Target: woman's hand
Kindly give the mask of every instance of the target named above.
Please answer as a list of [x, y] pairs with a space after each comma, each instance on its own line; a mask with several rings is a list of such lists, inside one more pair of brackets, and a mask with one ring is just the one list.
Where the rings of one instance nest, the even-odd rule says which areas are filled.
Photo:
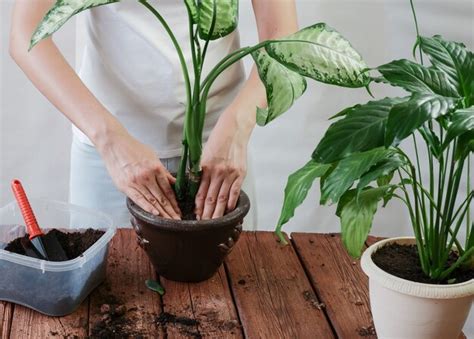
[[200, 186], [195, 200], [196, 206], [195, 212], [198, 220], [215, 218], [223, 216], [225, 212], [233, 210], [237, 203], [239, 197], [242, 184], [246, 174], [247, 166], [247, 145], [250, 134], [238, 126], [234, 115], [224, 113], [214, 128], [210, 136], [204, 149], [201, 164], [203, 173]]
[[113, 181], [117, 188], [129, 197], [139, 206], [146, 211], [155, 215], [159, 215], [167, 218], [180, 219], [180, 211], [171, 184], [175, 183], [175, 178], [171, 175], [160, 161], [155, 152], [148, 146], [141, 143], [124, 131], [112, 133], [114, 134], [105, 138], [105, 142], [97, 147], [105, 163], [107, 169]]

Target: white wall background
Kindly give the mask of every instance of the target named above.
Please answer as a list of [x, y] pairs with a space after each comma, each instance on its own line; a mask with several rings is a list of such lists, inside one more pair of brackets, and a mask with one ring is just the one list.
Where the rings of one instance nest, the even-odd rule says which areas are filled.
[[[8, 183], [15, 177], [21, 178], [32, 196], [42, 196], [67, 201], [68, 191], [69, 152], [71, 134], [68, 121], [33, 87], [8, 55], [8, 33], [13, 0], [0, 0], [0, 81], [0, 206], [12, 199]], [[250, 147], [250, 154], [253, 159], [257, 194], [258, 229], [273, 229], [279, 213], [283, 196], [283, 190], [288, 174], [305, 163], [325, 130], [329, 125], [327, 118], [346, 106], [370, 100], [365, 90], [343, 89], [311, 82], [307, 92], [286, 115], [265, 128], [256, 128]], [[415, 34], [408, 0], [296, 0], [301, 27], [323, 21], [336, 28], [348, 38], [364, 57], [371, 67], [399, 58], [410, 58]], [[450, 40], [463, 41], [470, 49], [474, 49], [474, 0], [417, 0], [416, 4], [422, 35], [441, 34]], [[286, 231], [310, 231], [317, 232], [338, 231], [338, 221], [334, 214], [334, 207], [318, 207], [319, 196], [315, 189], [297, 212], [296, 217], [286, 226]], [[380, 211], [375, 220], [373, 234], [388, 236], [411, 234], [405, 209], [394, 201], [385, 210]], [[256, 29], [250, 0], [241, 0], [240, 25], [242, 46], [256, 43]], [[76, 55], [80, 55], [80, 48], [76, 50], [75, 24], [71, 22], [54, 37], [70, 63], [75, 64]], [[373, 91], [378, 96], [389, 94], [390, 89], [377, 88]], [[246, 65], [248, 70], [251, 64], [248, 59]]]

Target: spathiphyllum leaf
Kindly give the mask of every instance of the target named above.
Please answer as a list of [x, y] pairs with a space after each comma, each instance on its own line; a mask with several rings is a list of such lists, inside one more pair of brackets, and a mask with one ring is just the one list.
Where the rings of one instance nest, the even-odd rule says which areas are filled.
[[431, 61], [434, 66], [445, 73], [449, 81], [457, 90], [460, 96], [469, 97], [472, 93], [472, 84], [474, 80], [474, 55], [471, 51], [467, 50], [464, 44], [445, 40], [439, 36], [435, 36], [431, 38], [422, 37], [420, 41], [420, 45], [424, 53], [429, 55]]
[[30, 49], [36, 45], [40, 41], [50, 36], [66, 23], [74, 15], [84, 10], [102, 5], [118, 2], [120, 0], [57, 0], [53, 7], [49, 10], [34, 32], [30, 44]]
[[404, 60], [397, 60], [378, 67], [377, 69], [391, 85], [401, 87], [410, 92], [415, 93], [437, 94], [450, 97], [458, 97], [459, 95], [456, 89], [449, 81], [445, 73], [434, 68], [428, 68], [411, 61], [403, 59]]
[[[238, 10], [239, 4], [238, 0], [200, 0], [198, 3], [199, 18], [198, 22], [199, 30], [199, 36], [205, 40], [216, 40], [229, 34], [235, 30], [238, 24]], [[214, 15], [215, 15], [215, 23], [212, 32], [210, 32], [212, 25]], [[214, 12], [214, 8], [217, 10]]]
[[348, 87], [360, 87], [367, 86], [370, 81], [369, 77], [363, 72], [367, 67], [361, 56], [341, 34], [323, 23], [319, 23], [301, 30], [291, 35], [279, 40], [293, 40], [296, 42], [288, 42], [284, 41], [269, 44], [266, 48], [269, 54], [281, 63], [302, 75], [325, 83]]
[[474, 130], [474, 106], [469, 108], [456, 110], [451, 116], [451, 122], [448, 128], [446, 136], [443, 147], [445, 148], [453, 139], [463, 134]]
[[196, 2], [196, 0], [184, 0], [187, 7], [191, 16], [193, 24], [194, 23], [198, 23], [199, 17], [198, 8]]
[[407, 99], [397, 98], [386, 98], [381, 100], [369, 102], [363, 105], [357, 105], [343, 111], [345, 116], [344, 118], [332, 124], [328, 129], [322, 139], [313, 153], [312, 157], [318, 162], [323, 163], [331, 163], [347, 156], [353, 153], [366, 151], [384, 145], [385, 128], [389, 113], [393, 106], [402, 102]]
[[474, 152], [474, 131], [471, 130], [459, 136], [456, 149], [455, 158], [457, 160], [468, 155], [468, 153], [470, 153]]
[[420, 127], [429, 120], [437, 118], [450, 112], [455, 108], [460, 99], [450, 98], [432, 94], [415, 94], [407, 101], [394, 106], [391, 110], [388, 118], [386, 130], [385, 141], [385, 146], [397, 145], [414, 131]]
[[368, 188], [362, 191], [358, 196], [352, 191], [344, 201], [344, 205], [338, 208], [341, 222], [342, 240], [344, 245], [351, 256], [356, 258], [360, 257], [365, 242], [372, 226], [373, 218], [377, 210], [378, 203], [388, 194], [393, 190], [393, 186], [385, 186], [374, 188]]
[[394, 152], [392, 149], [387, 149], [383, 147], [379, 147], [365, 152], [352, 154], [340, 161], [332, 172], [325, 180], [322, 188], [321, 197], [321, 202], [324, 204], [331, 200], [334, 203], [338, 202], [340, 198], [354, 183], [357, 180], [373, 166], [384, 160], [385, 160], [392, 156]]
[[285, 191], [284, 201], [278, 222], [276, 232], [279, 233], [283, 224], [287, 223], [294, 215], [295, 209], [303, 202], [307, 195], [309, 190], [316, 178], [323, 176], [330, 167], [328, 164], [320, 164], [311, 159], [307, 164], [289, 176]]
[[389, 178], [391, 179], [393, 172], [401, 166], [405, 164], [404, 160], [401, 156], [397, 154], [393, 154], [391, 157], [381, 162], [374, 166], [360, 178], [357, 186], [357, 190], [359, 193], [373, 181], [377, 181], [380, 186], [386, 185], [390, 182], [385, 181]]
[[257, 66], [260, 78], [264, 84], [266, 89], [268, 107], [264, 109], [260, 107], [257, 111], [257, 122], [260, 126], [264, 126], [285, 112], [291, 107], [295, 100], [303, 94], [306, 88], [306, 81], [302, 76], [297, 73], [292, 71], [270, 57], [263, 49], [252, 53], [254, 59]]

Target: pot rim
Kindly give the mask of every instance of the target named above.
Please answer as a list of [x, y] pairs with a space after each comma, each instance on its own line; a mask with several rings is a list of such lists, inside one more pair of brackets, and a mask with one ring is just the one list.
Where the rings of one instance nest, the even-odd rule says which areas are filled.
[[236, 208], [222, 217], [206, 220], [179, 220], [169, 219], [154, 215], [145, 211], [131, 200], [127, 197], [126, 203], [128, 209], [133, 216], [163, 230], [172, 231], [200, 231], [217, 228], [229, 225], [235, 225], [245, 217], [250, 208], [250, 202], [249, 198], [245, 192], [241, 190]]
[[372, 254], [382, 247], [389, 243], [408, 244], [415, 244], [415, 237], [396, 237], [382, 240], [372, 245], [364, 251], [361, 260], [361, 265], [362, 269], [366, 275], [386, 288], [405, 294], [423, 298], [442, 299], [455, 299], [474, 295], [474, 279], [462, 283], [447, 285], [439, 285], [416, 282], [397, 277], [379, 268], [372, 260]]

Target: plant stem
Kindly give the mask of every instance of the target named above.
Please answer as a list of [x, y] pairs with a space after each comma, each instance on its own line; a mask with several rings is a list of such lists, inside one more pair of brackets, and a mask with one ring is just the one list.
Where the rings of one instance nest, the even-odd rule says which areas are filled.
[[[181, 67], [183, 75], [185, 85], [186, 93], [186, 105], [185, 116], [188, 117], [191, 113], [191, 104], [192, 100], [191, 91], [191, 85], [189, 77], [189, 73], [183, 53], [182, 49], [177, 40], [174, 34], [165, 20], [157, 10], [145, 0], [139, 0], [139, 2], [145, 6], [160, 22], [166, 31], [170, 38], [177, 52]], [[183, 159], [187, 158], [188, 147], [189, 145], [187, 141], [190, 132], [184, 127], [184, 136], [183, 140], [184, 152], [178, 173], [177, 181], [175, 186], [177, 195], [181, 197], [184, 193], [183, 190], [185, 186], [185, 178], [184, 176], [186, 164]]]
[[[410, 3], [413, 16], [416, 30], [417, 42], [418, 43], [421, 45], [421, 37], [419, 31], [418, 23], [416, 13], [414, 6], [413, 0], [410, 0]], [[420, 60], [420, 61], [423, 66], [423, 56], [422, 52], [421, 47], [419, 48]]]
[[441, 274], [439, 279], [442, 280], [446, 279], [449, 275], [465, 261], [472, 255], [474, 255], [474, 247], [473, 247], [469, 249], [452, 265]]

